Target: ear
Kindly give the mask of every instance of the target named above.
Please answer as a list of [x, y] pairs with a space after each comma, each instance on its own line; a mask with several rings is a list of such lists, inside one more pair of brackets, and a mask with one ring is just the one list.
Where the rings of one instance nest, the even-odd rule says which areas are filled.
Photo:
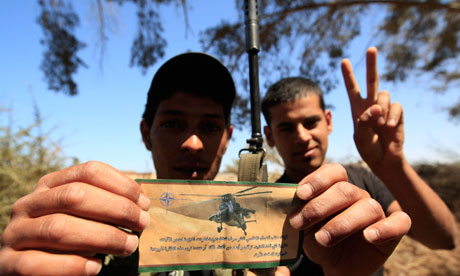
[[227, 130], [227, 136], [228, 140], [230, 140], [232, 136], [233, 130], [234, 129], [233, 125], [230, 124], [230, 125]]
[[225, 153], [229, 145], [229, 143], [231, 139], [233, 132], [233, 125], [231, 125], [226, 129], [227, 131], [227, 140], [225, 145], [225, 149], [224, 153]]
[[332, 114], [331, 110], [326, 110], [325, 113], [327, 123], [328, 133], [329, 135], [332, 132], [333, 128], [332, 118]]
[[140, 129], [142, 137], [143, 142], [147, 150], [151, 151], [152, 147], [152, 145], [150, 137], [150, 128], [145, 120], [142, 120], [140, 123]]
[[264, 129], [264, 133], [266, 137], [267, 143], [270, 147], [274, 147], [275, 145], [275, 143], [272, 135], [271, 128], [269, 126], [265, 126]]

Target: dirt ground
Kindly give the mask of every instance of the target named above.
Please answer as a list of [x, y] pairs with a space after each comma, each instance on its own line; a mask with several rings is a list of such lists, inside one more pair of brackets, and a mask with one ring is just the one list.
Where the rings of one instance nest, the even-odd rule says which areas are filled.
[[[415, 275], [419, 276], [436, 275], [460, 275], [460, 245], [454, 250], [431, 250], [408, 237], [404, 237], [393, 254], [389, 259], [385, 265], [385, 275], [390, 276], [397, 276]], [[419, 173], [445, 201], [449, 207], [455, 214], [458, 228], [460, 229], [460, 164], [451, 164], [447, 165], [422, 165], [415, 167]], [[460, 242], [460, 232], [458, 238]]]
[[394, 276], [398, 276], [415, 275], [419, 276], [436, 275], [460, 275], [460, 247], [457, 247], [454, 251], [444, 250], [431, 250], [408, 237], [404, 237], [393, 254], [388, 260], [385, 265], [385, 275]]

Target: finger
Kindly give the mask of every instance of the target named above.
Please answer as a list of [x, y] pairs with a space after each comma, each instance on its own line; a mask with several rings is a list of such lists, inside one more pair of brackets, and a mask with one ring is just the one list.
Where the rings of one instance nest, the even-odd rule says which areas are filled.
[[55, 213], [63, 213], [72, 215], [87, 219], [95, 220], [119, 226], [138, 231], [145, 229], [151, 220], [149, 214], [127, 198], [111, 193], [96, 187], [82, 183], [73, 183], [59, 186], [50, 190], [39, 193], [36, 192], [22, 198], [15, 203], [12, 209], [12, 217], [18, 216], [24, 214], [28, 217], [34, 218]]
[[344, 80], [344, 81], [349, 98], [352, 108], [353, 110], [353, 106], [362, 99], [360, 93], [360, 89], [354, 75], [351, 63], [348, 59], [343, 59], [341, 65], [342, 73]]
[[18, 252], [11, 249], [6, 249], [4, 248], [0, 256], [0, 275], [28, 275], [32, 276], [37, 275], [60, 276], [87, 275], [94, 275], [98, 274], [102, 267], [100, 259], [88, 258], [76, 255], [60, 255], [32, 250]]
[[335, 184], [323, 193], [312, 199], [298, 212], [291, 216], [290, 221], [291, 225], [296, 229], [303, 230], [329, 218], [331, 216], [352, 205], [361, 199], [370, 197], [367, 192], [352, 184], [347, 182], [340, 182]]
[[377, 104], [382, 107], [382, 115], [380, 116], [379, 117], [377, 121], [378, 125], [382, 126], [386, 124], [388, 118], [388, 114], [390, 110], [391, 101], [390, 96], [390, 94], [386, 91], [380, 91], [382, 92], [378, 93], [377, 100]]
[[[354, 137], [355, 143], [360, 151], [368, 152], [373, 149], [379, 138], [376, 132], [376, 127], [378, 119], [382, 116], [383, 111], [380, 105], [375, 104], [370, 107], [363, 112], [359, 117], [356, 122], [355, 127]], [[374, 155], [378, 156], [376, 152]]]
[[296, 192], [296, 196], [300, 199], [305, 201], [321, 193], [329, 187], [338, 182], [343, 181], [347, 181], [348, 177], [346, 171], [344, 167], [338, 164], [334, 164], [326, 164], [304, 178], [300, 182], [297, 188]]
[[277, 267], [277, 268], [275, 272], [275, 276], [290, 276], [290, 271], [288, 267], [284, 266], [281, 266]]
[[136, 182], [109, 165], [99, 162], [92, 161], [81, 164], [59, 171], [51, 173], [41, 178], [37, 185], [36, 191], [42, 191], [61, 185], [74, 182], [83, 182], [103, 189], [127, 198], [138, 204], [143, 210], [148, 210], [149, 200], [142, 194], [140, 186]]
[[400, 239], [409, 232], [411, 225], [411, 220], [409, 216], [405, 213], [401, 211], [397, 211], [392, 213], [388, 218], [379, 221], [373, 224], [368, 227], [363, 231], [363, 235], [368, 242], [374, 244], [379, 245], [387, 243], [387, 242]]
[[369, 127], [372, 123], [372, 125], [377, 123], [379, 119], [380, 118], [384, 116], [384, 112], [383, 107], [377, 104], [374, 104], [365, 110], [359, 117], [357, 122], [357, 126], [358, 128], [360, 124]]
[[11, 222], [3, 235], [3, 239], [4, 243], [9, 245], [16, 250], [24, 250], [32, 248], [47, 250], [54, 250], [72, 252], [88, 252], [121, 255], [128, 255], [133, 253], [138, 245], [138, 240], [137, 236], [126, 232], [116, 227], [63, 214], [55, 214], [37, 218], [20, 220]]
[[332, 246], [340, 242], [360, 230], [386, 217], [385, 216], [382, 207], [378, 202], [371, 198], [366, 198], [358, 201], [354, 204], [334, 217], [322, 227], [319, 231], [315, 233], [315, 238], [318, 243], [326, 247]]
[[[274, 267], [269, 267], [271, 268], [259, 268], [249, 269], [246, 274], [246, 276], [272, 276], [277, 275], [276, 272], [278, 268]], [[289, 276], [289, 273], [288, 275], [285, 276]], [[284, 275], [279, 275], [282, 276]]]
[[377, 98], [378, 88], [379, 84], [379, 80], [377, 68], [377, 48], [373, 47], [371, 47], [367, 50], [366, 55], [366, 69], [367, 91], [367, 98], [370, 102], [374, 102]]
[[398, 103], [393, 103], [390, 107], [387, 123], [387, 126], [391, 127], [395, 127], [399, 125], [404, 123], [403, 114], [403, 110], [402, 106]]
[[281, 266], [277, 267], [267, 268], [256, 269], [252, 269], [248, 270], [246, 275], [249, 276], [290, 276], [290, 269], [285, 266]]
[[374, 127], [378, 118], [380, 117], [381, 113], [381, 108], [379, 105], [375, 105], [370, 109], [366, 110], [365, 115], [363, 114], [358, 120], [355, 126], [355, 131], [353, 137], [356, 145], [361, 155], [365, 160], [369, 164], [373, 164], [379, 160], [383, 154], [383, 148], [379, 144], [381, 136], [381, 129]]

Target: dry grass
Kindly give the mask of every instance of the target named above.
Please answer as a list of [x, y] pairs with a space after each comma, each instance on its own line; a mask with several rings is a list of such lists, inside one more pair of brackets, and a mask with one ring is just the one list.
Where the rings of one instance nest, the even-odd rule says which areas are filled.
[[[385, 275], [392, 276], [397, 276], [415, 275], [419, 276], [436, 275], [460, 275], [460, 245], [454, 250], [431, 250], [408, 237], [405, 236], [385, 265]], [[457, 225], [460, 229], [460, 164], [439, 165], [419, 165], [415, 167], [419, 173], [433, 188], [444, 200], [455, 215], [457, 220]], [[458, 239], [460, 241], [460, 232]]]
[[[35, 121], [27, 127], [20, 127], [15, 125], [12, 119], [12, 112], [0, 108], [0, 235], [10, 219], [10, 212], [12, 204], [19, 198], [31, 192], [34, 188], [36, 183], [40, 177], [50, 172], [58, 170], [62, 168], [69, 163], [62, 151], [60, 146], [49, 137], [51, 131], [45, 132], [42, 131], [42, 121], [37, 108]], [[78, 162], [75, 158], [72, 163]]]
[[385, 265], [385, 275], [392, 276], [407, 276], [412, 275], [416, 276], [439, 275], [460, 275], [460, 247], [457, 247], [454, 251], [444, 250], [431, 250], [408, 237], [404, 237], [391, 257], [390, 257]]

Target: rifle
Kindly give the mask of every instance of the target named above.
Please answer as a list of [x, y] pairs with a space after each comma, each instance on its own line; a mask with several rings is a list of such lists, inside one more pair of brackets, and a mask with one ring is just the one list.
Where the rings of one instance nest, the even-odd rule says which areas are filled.
[[[261, 111], [260, 100], [258, 68], [259, 36], [258, 29], [258, 11], [257, 0], [245, 0], [245, 14], [246, 36], [246, 52], [248, 53], [249, 67], [250, 100], [251, 112], [251, 116], [252, 134], [251, 138], [247, 139], [248, 147], [239, 151], [240, 158], [238, 172], [238, 181], [248, 181], [267, 182], [267, 170], [265, 162], [264, 164], [265, 151], [263, 148], [263, 138], [261, 131], [260, 113]], [[249, 153], [242, 154], [243, 151], [248, 151]]]
[[[261, 126], [260, 117], [261, 109], [259, 85], [258, 66], [259, 39], [258, 26], [258, 11], [257, 0], [245, 0], [245, 15], [246, 37], [246, 50], [248, 54], [249, 64], [250, 103], [251, 111], [251, 119], [252, 133], [251, 138], [247, 139], [248, 147], [239, 151], [240, 158], [238, 170], [238, 181], [268, 182], [267, 166], [264, 162], [265, 152], [263, 148], [263, 137], [261, 133]], [[253, 272], [260, 276], [274, 276], [276, 268], [262, 268], [260, 269], [252, 269]], [[245, 276], [249, 269], [235, 270], [235, 276]], [[249, 153], [242, 154], [243, 151], [248, 151]]]

